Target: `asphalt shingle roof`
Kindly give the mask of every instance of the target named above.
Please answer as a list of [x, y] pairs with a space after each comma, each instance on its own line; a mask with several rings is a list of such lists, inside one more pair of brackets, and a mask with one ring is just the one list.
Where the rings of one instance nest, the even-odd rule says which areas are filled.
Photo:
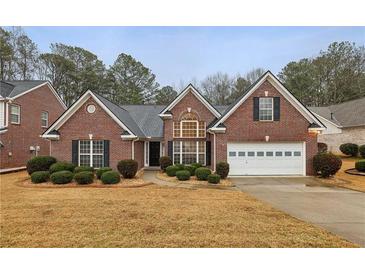
[[18, 81], [0, 81], [0, 95], [3, 97], [7, 97], [11, 98], [21, 94], [26, 91], [42, 84], [48, 82], [44, 80], [20, 80]]

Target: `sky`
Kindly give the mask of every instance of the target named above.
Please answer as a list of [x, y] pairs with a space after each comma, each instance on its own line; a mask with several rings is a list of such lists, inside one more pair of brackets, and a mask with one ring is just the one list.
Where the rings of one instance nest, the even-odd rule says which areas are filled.
[[25, 32], [38, 45], [40, 52], [50, 52], [49, 44], [58, 42], [87, 49], [97, 55], [107, 66], [112, 65], [117, 56], [121, 53], [128, 53], [153, 71], [160, 85], [170, 85], [178, 87], [194, 80], [201, 81], [208, 75], [218, 72], [223, 72], [231, 75], [244, 74], [254, 68], [260, 67], [277, 74], [288, 62], [318, 55], [320, 50], [325, 50], [330, 43], [337, 41], [346, 41], [355, 42], [358, 46], [365, 45], [365, 27], [24, 27]]

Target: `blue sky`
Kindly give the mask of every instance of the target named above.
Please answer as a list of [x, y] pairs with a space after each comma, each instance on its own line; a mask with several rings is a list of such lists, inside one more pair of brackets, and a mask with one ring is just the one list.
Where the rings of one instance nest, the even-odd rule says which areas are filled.
[[260, 67], [270, 70], [276, 74], [289, 62], [303, 58], [316, 56], [321, 49], [326, 49], [331, 42], [338, 41], [350, 41], [360, 45], [365, 45], [365, 27], [24, 27], [25, 31], [38, 45], [41, 52], [47, 52], [51, 43], [59, 42], [87, 49], [96, 54], [107, 65], [111, 65], [119, 53], [126, 53], [131, 55], [153, 71], [161, 85], [173, 85], [177, 87], [182, 83], [187, 83], [193, 79], [202, 80], [208, 75], [219, 71], [229, 73], [230, 75], [243, 74], [253, 68]]

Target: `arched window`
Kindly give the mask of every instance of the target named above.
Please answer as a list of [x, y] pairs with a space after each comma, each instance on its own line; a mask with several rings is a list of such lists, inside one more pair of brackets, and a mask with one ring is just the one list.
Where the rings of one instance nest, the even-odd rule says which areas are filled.
[[192, 112], [186, 112], [181, 116], [180, 121], [178, 121], [174, 122], [173, 127], [173, 134], [174, 138], [206, 138], [205, 123], [204, 121], [199, 121], [198, 115]]

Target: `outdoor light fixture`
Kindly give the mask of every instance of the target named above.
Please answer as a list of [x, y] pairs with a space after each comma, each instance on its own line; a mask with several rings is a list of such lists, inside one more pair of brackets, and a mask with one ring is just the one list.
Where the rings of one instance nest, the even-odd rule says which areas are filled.
[[269, 136], [265, 136], [265, 141], [268, 142], [270, 137]]

